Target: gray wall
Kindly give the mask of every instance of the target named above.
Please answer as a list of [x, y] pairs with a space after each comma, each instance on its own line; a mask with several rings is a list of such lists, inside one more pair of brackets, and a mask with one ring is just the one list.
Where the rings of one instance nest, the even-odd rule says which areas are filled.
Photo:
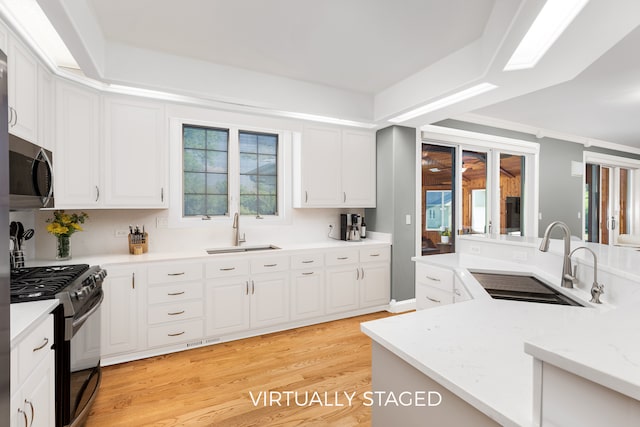
[[[377, 146], [377, 204], [375, 209], [365, 209], [365, 216], [368, 229], [380, 232], [392, 233], [393, 237], [391, 270], [391, 298], [399, 301], [415, 298], [414, 266], [411, 257], [415, 256], [416, 221], [415, 216], [416, 195], [415, 182], [415, 170], [416, 130], [412, 128], [393, 126], [378, 131], [376, 136]], [[411, 215], [412, 220], [410, 225], [406, 225], [405, 221], [406, 215]]]
[[543, 215], [538, 227], [539, 237], [543, 234], [548, 224], [556, 220], [564, 221], [571, 229], [573, 235], [581, 237], [582, 219], [578, 217], [578, 212], [582, 216], [583, 202], [582, 177], [571, 177], [571, 161], [582, 162], [584, 150], [636, 159], [640, 159], [638, 155], [595, 147], [585, 148], [583, 145], [567, 141], [549, 138], [538, 139], [534, 135], [476, 124], [448, 119], [434, 124], [436, 125], [534, 142], [540, 143], [539, 212]]

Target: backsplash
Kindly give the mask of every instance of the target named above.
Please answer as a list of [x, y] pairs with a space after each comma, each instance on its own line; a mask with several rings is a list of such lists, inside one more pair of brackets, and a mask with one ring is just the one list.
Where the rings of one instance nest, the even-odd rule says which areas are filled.
[[[223, 222], [212, 221], [205, 226], [186, 228], [156, 228], [156, 218], [167, 218], [168, 210], [83, 210], [90, 215], [83, 227], [84, 231], [75, 233], [71, 238], [72, 255], [127, 254], [128, 250], [127, 237], [115, 237], [116, 230], [128, 230], [129, 224], [143, 226], [149, 235], [149, 252], [168, 252], [231, 246], [233, 235], [231, 220]], [[339, 215], [346, 212], [364, 214], [364, 209], [292, 209], [290, 220], [283, 224], [258, 224], [247, 221], [241, 221], [241, 233], [246, 233], [247, 245], [269, 243], [296, 243], [325, 241], [328, 237], [329, 223], [339, 228]], [[52, 211], [43, 211], [12, 213], [20, 217], [24, 224], [35, 229], [36, 233], [25, 253], [27, 261], [35, 259], [43, 260], [54, 259], [55, 253], [55, 238], [46, 231], [46, 220], [53, 216]], [[339, 238], [339, 229], [334, 229], [332, 236]]]

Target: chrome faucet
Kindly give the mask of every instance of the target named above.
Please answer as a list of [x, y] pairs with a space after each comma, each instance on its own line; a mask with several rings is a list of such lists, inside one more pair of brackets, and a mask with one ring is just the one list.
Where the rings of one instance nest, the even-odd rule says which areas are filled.
[[232, 225], [234, 232], [234, 246], [240, 246], [240, 244], [246, 242], [245, 234], [243, 233], [242, 237], [240, 237], [239, 215], [239, 211], [234, 214], [233, 227]]
[[589, 252], [593, 255], [594, 263], [594, 267], [593, 265], [594, 270], [593, 283], [591, 289], [591, 294], [592, 298], [591, 298], [590, 302], [593, 303], [601, 304], [600, 295], [604, 293], [604, 285], [599, 284], [597, 278], [597, 256], [594, 251], [586, 247], [582, 246], [575, 249], [570, 253], [569, 258], [579, 249], [583, 249]]
[[563, 264], [563, 268], [561, 282], [561, 287], [569, 288], [573, 288], [574, 281], [574, 277], [571, 273], [570, 243], [571, 233], [569, 227], [564, 223], [560, 221], [555, 221], [550, 224], [545, 231], [539, 250], [543, 252], [547, 252], [549, 248], [551, 230], [552, 231], [556, 226], [561, 228], [563, 232], [564, 247]]

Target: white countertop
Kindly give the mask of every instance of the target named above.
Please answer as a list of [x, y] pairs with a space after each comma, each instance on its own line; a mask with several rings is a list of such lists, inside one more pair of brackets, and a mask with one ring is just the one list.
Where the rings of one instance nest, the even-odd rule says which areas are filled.
[[19, 303], [10, 304], [10, 327], [11, 347], [12, 349], [27, 335], [49, 315], [58, 305], [58, 299], [47, 300]]
[[502, 425], [513, 426], [532, 426], [533, 378], [532, 358], [524, 352], [524, 342], [539, 335], [555, 329], [566, 323], [577, 325], [598, 315], [596, 311], [585, 308], [492, 300], [471, 301], [414, 312], [361, 324], [362, 331], [384, 347], [426, 375], [439, 383]]
[[[227, 253], [223, 254], [207, 254], [206, 249], [221, 249], [215, 246], [184, 251], [158, 251], [137, 255], [125, 253], [111, 254], [100, 254], [84, 256], [74, 256], [71, 260], [63, 261], [40, 259], [27, 262], [29, 266], [38, 265], [77, 264], [102, 265], [154, 262], [171, 260], [198, 259], [211, 259], [224, 257], [247, 256], [260, 256], [268, 254], [274, 254], [287, 253], [307, 250], [357, 248], [374, 245], [389, 246], [390, 240], [367, 238], [359, 241], [346, 241], [330, 239], [306, 243], [288, 243], [268, 242], [264, 244], [272, 244], [280, 249], [272, 250]], [[261, 244], [253, 242], [242, 246], [255, 246]]]

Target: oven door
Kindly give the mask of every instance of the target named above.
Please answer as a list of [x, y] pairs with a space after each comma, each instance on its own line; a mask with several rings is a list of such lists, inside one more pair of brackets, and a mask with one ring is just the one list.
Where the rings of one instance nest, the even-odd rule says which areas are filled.
[[69, 397], [67, 405], [68, 415], [65, 424], [73, 427], [83, 425], [88, 416], [90, 407], [96, 397], [101, 380], [100, 359], [100, 343], [101, 339], [100, 308], [103, 298], [102, 290], [99, 292], [71, 324], [73, 335], [69, 343], [69, 372], [65, 379], [68, 383], [66, 392]]

